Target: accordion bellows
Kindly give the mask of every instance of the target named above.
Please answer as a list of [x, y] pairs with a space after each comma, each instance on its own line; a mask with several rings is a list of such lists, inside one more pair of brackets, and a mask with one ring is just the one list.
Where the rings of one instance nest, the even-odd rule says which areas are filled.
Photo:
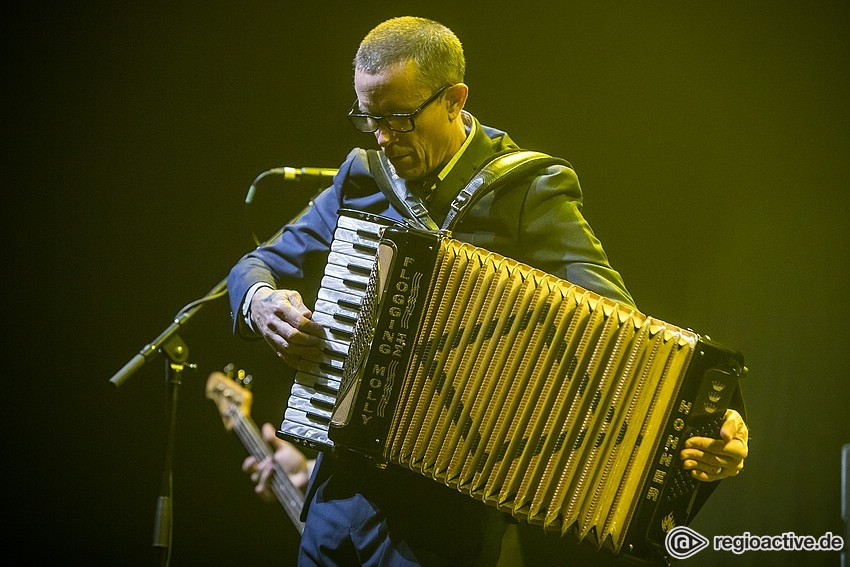
[[740, 355], [686, 330], [653, 318], [539, 270], [441, 234], [400, 227], [385, 228], [354, 328], [328, 432], [335, 448], [350, 449], [383, 465], [392, 464], [417, 472], [545, 530], [572, 534], [611, 552], [645, 556], [671, 527], [688, 522], [695, 483], [680, 467], [678, 453], [682, 439], [699, 431], [715, 435], [744, 364]]

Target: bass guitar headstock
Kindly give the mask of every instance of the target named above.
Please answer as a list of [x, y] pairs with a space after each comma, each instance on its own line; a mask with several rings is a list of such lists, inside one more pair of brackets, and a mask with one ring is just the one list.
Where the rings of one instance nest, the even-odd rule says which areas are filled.
[[241, 369], [236, 369], [233, 364], [228, 364], [223, 371], [213, 371], [208, 378], [205, 390], [207, 398], [215, 403], [227, 430], [231, 430], [234, 425], [234, 418], [241, 416], [250, 416], [252, 397], [250, 390], [252, 376]]

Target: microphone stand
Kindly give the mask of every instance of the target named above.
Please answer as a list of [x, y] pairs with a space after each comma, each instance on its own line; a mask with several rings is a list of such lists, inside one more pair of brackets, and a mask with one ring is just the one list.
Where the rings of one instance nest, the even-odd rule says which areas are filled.
[[194, 316], [206, 302], [225, 296], [226, 290], [226, 280], [221, 280], [207, 295], [184, 308], [167, 328], [154, 340], [128, 361], [110, 380], [117, 387], [121, 386], [127, 379], [157, 353], [165, 354], [165, 376], [168, 387], [166, 413], [166, 443], [160, 491], [157, 501], [154, 522], [153, 544], [159, 565], [168, 566], [170, 562], [172, 534], [172, 502], [173, 486], [172, 479], [173, 459], [176, 436], [177, 410], [178, 393], [186, 370], [196, 370], [196, 365], [188, 363], [189, 353], [188, 346], [177, 331]]
[[166, 446], [160, 493], [157, 502], [154, 524], [153, 545], [158, 556], [158, 563], [163, 566], [169, 565], [171, 553], [172, 527], [172, 465], [176, 435], [177, 401], [179, 387], [182, 383], [183, 371], [187, 369], [194, 370], [197, 366], [184, 364], [179, 360], [189, 353], [179, 335], [174, 335], [162, 349], [168, 354], [165, 371], [169, 386], [168, 390], [166, 436]]
[[[157, 354], [161, 353], [166, 356], [165, 367], [165, 376], [168, 389], [166, 415], [166, 444], [160, 492], [156, 507], [153, 542], [159, 564], [165, 567], [169, 565], [171, 554], [172, 526], [172, 474], [176, 429], [178, 391], [185, 371], [196, 369], [196, 365], [188, 363], [189, 351], [188, 346], [178, 332], [207, 302], [223, 297], [227, 292], [225, 277], [203, 297], [185, 306], [177, 315], [172, 323], [153, 341], [144, 347], [110, 378], [110, 382], [116, 387], [120, 387], [131, 376]], [[325, 187], [321, 187], [308, 201], [307, 205], [285, 224], [294, 224], [312, 205], [314, 200]], [[279, 237], [283, 230], [282, 228], [260, 245], [269, 244]], [[246, 203], [250, 205], [256, 187], [252, 183]]]

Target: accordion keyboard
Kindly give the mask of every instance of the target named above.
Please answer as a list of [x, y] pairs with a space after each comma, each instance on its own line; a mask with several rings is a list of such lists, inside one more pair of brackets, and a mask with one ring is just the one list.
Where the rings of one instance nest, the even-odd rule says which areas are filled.
[[333, 441], [328, 438], [328, 426], [339, 388], [343, 365], [347, 355], [355, 324], [374, 260], [383, 227], [394, 224], [392, 220], [379, 216], [341, 209], [313, 313], [313, 320], [322, 325], [325, 331], [325, 342], [322, 354], [314, 359], [302, 359], [298, 364], [283, 419], [278, 431], [278, 435], [299, 445], [320, 450], [333, 448]]

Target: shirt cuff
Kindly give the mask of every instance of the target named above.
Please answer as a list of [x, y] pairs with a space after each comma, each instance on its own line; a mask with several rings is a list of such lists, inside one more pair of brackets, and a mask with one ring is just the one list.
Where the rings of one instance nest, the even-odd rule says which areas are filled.
[[244, 324], [253, 332], [258, 333], [254, 326], [251, 316], [251, 303], [254, 296], [259, 289], [266, 288], [274, 289], [272, 286], [265, 282], [257, 282], [248, 289], [242, 304], [241, 313]]

